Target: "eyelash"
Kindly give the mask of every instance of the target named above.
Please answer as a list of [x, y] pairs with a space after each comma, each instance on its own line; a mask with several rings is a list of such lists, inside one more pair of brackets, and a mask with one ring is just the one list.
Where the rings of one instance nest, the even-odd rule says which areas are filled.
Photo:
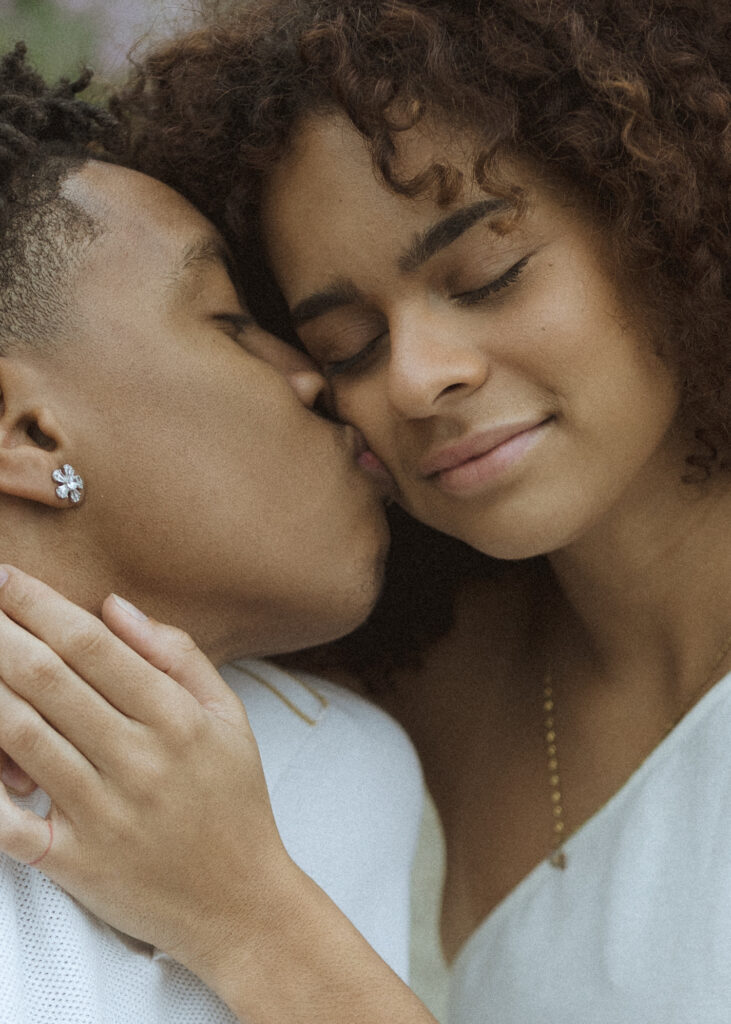
[[219, 314], [214, 318], [224, 325], [229, 325], [233, 327], [236, 335], [235, 341], [252, 323], [251, 318], [243, 314], [227, 314]]
[[384, 332], [374, 338], [355, 354], [344, 359], [324, 364], [322, 371], [326, 378], [334, 377], [348, 372], [353, 369], [364, 369], [369, 357], [373, 355], [378, 344], [389, 332]]
[[[529, 260], [531, 256], [525, 256], [514, 264], [499, 277], [478, 289], [451, 296], [452, 300], [462, 307], [467, 307], [477, 304], [484, 299], [508, 287], [518, 279]], [[355, 354], [342, 360], [334, 361], [323, 366], [323, 372], [326, 377], [333, 377], [347, 373], [355, 369], [364, 369], [370, 356], [372, 356], [378, 343], [387, 335], [386, 331], [373, 339]]]
[[478, 303], [482, 300], [508, 287], [517, 280], [531, 256], [525, 256], [513, 265], [498, 278], [477, 289], [452, 296], [453, 300], [463, 307]]

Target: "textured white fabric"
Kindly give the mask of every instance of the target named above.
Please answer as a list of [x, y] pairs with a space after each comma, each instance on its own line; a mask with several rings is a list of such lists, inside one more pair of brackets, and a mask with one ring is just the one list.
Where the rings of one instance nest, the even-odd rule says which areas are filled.
[[569, 867], [563, 872], [543, 862], [489, 915], [464, 946], [452, 970], [450, 1024], [730, 1024], [731, 1012], [731, 674], [709, 692], [639, 768], [623, 788], [565, 844]]
[[[388, 716], [364, 700], [333, 685], [298, 672], [299, 682], [265, 662], [250, 660], [226, 667], [222, 673], [245, 703], [260, 748], [273, 808], [285, 845], [295, 861], [323, 887], [390, 965], [405, 978], [408, 966], [409, 876], [421, 812], [422, 788], [418, 763], [406, 735]], [[98, 921], [37, 871], [0, 856], [0, 1024], [230, 1024], [235, 1017], [196, 977], [149, 946], [129, 939]], [[48, 805], [46, 795], [37, 793], [22, 803], [42, 812]]]

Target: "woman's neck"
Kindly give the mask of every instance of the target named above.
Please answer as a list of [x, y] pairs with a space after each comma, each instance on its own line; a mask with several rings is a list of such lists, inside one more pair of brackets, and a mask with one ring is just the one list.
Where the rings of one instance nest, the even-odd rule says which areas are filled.
[[679, 702], [690, 697], [714, 667], [712, 662], [731, 638], [731, 545], [728, 538], [731, 519], [731, 488], [728, 480], [715, 479], [703, 485], [683, 483], [675, 473], [633, 489], [609, 515], [572, 545], [552, 555], [550, 561], [569, 606], [563, 614], [573, 618], [574, 647], [594, 662], [594, 671], [605, 678], [631, 681], [639, 676], [661, 683], [667, 697]]

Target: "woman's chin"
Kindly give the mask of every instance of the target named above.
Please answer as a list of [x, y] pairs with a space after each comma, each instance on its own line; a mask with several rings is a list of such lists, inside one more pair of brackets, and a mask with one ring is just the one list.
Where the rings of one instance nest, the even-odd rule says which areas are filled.
[[582, 524], [576, 521], [578, 517], [571, 515], [522, 516], [517, 513], [499, 517], [490, 515], [436, 519], [418, 516], [430, 526], [459, 540], [485, 555], [499, 560], [518, 561], [551, 554], [572, 544], [582, 532]]

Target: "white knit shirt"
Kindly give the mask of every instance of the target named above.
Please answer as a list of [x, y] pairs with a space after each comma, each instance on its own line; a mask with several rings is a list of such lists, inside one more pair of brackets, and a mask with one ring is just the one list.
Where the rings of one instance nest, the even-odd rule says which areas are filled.
[[[247, 660], [225, 668], [222, 674], [244, 701], [260, 749], [275, 816], [284, 842], [292, 858], [323, 887], [388, 963], [403, 977], [407, 977], [410, 872], [421, 812], [422, 788], [418, 762], [405, 734], [388, 716], [364, 700], [329, 683], [299, 672], [296, 679], [263, 661]], [[127, 938], [88, 913], [38, 871], [0, 856], [0, 1024], [231, 1024], [235, 1016], [189, 971], [142, 943]], [[43, 813], [48, 805], [46, 795], [37, 793], [21, 803]]]

